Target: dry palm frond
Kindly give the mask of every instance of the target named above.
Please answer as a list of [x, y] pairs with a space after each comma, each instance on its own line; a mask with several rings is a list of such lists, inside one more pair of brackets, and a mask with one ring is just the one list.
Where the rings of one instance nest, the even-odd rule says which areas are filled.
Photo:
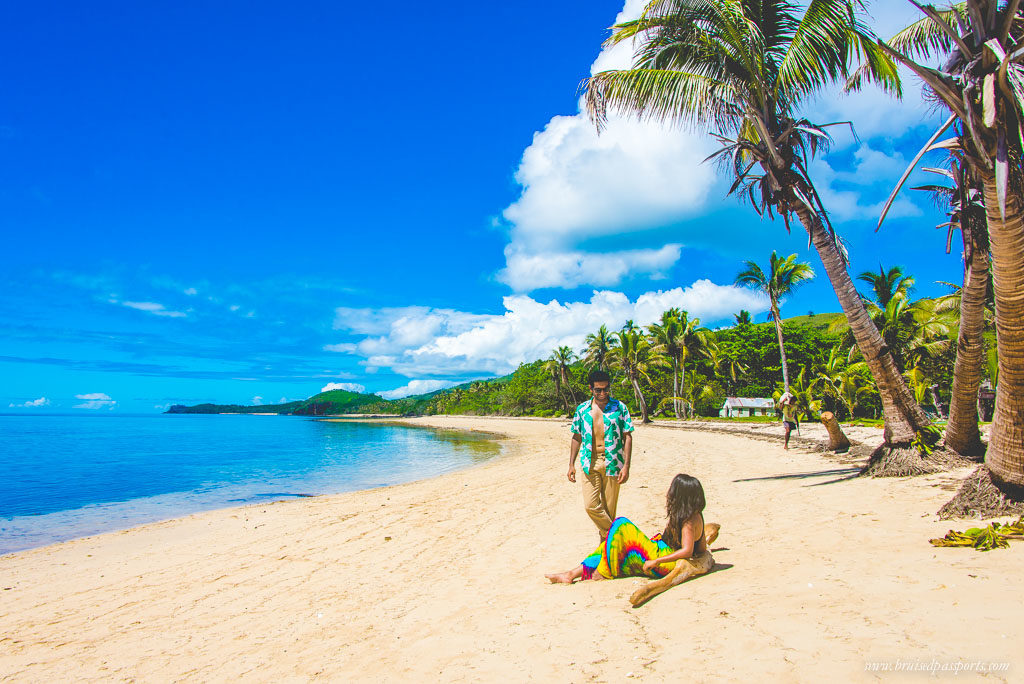
[[1009, 547], [1009, 540], [1019, 540], [1024, 539], [1024, 515], [1015, 522], [1004, 524], [993, 522], [988, 526], [980, 528], [970, 528], [962, 532], [951, 530], [942, 538], [929, 540], [933, 546], [942, 547], [970, 547], [982, 551]]

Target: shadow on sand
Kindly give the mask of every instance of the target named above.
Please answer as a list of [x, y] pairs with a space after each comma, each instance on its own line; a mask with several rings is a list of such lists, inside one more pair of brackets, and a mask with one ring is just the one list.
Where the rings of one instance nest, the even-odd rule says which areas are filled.
[[861, 469], [856, 467], [840, 468], [811, 472], [799, 473], [751, 478], [746, 478], [733, 480], [733, 482], [743, 482], [773, 480], [803, 479], [820, 477], [839, 476], [824, 482], [813, 483], [805, 486], [818, 486], [836, 483], [856, 478], [860, 475]]
[[[718, 572], [728, 570], [735, 566], [734, 564], [726, 563], [720, 563], [716, 561], [713, 567], [708, 572], [688, 580], [679, 586], [687, 585], [694, 580], [700, 578], [709, 576]], [[650, 596], [645, 600], [632, 606], [634, 609], [639, 608], [648, 603], [655, 598], [664, 594], [664, 592], [656, 594]], [[727, 551], [728, 547], [722, 547], [716, 550]], [[678, 585], [677, 587], [672, 587], [678, 590]]]

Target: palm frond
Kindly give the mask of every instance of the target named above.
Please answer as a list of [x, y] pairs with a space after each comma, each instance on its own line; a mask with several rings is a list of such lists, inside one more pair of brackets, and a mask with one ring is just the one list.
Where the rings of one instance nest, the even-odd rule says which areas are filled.
[[[935, 53], [944, 54], [950, 52], [954, 47], [954, 42], [949, 32], [942, 25], [927, 16], [901, 30], [886, 42], [894, 49], [910, 57], [918, 59], [928, 59]], [[959, 28], [968, 18], [967, 2], [962, 2], [943, 10], [933, 10], [946, 26]]]
[[727, 84], [695, 74], [670, 70], [632, 69], [601, 72], [584, 81], [584, 105], [589, 116], [601, 129], [606, 123], [609, 109], [633, 115], [642, 120], [661, 120], [673, 123], [699, 124], [714, 121], [724, 127], [727, 123], [727, 117], [735, 109], [733, 89]]

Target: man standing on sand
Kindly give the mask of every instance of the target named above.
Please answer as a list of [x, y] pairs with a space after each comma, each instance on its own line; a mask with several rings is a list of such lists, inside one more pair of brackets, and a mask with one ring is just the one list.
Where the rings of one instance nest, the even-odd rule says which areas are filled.
[[610, 375], [602, 370], [595, 370], [587, 377], [593, 399], [581, 403], [576, 409], [571, 426], [570, 461], [567, 476], [570, 482], [576, 482], [575, 462], [578, 454], [584, 476], [582, 482], [585, 510], [598, 528], [601, 541], [605, 539], [616, 515], [619, 487], [628, 480], [631, 457], [633, 427], [628, 409], [625, 404], [610, 396]]
[[785, 440], [784, 449], [788, 450], [791, 432], [798, 427], [797, 410], [796, 399], [791, 393], [787, 392], [780, 397], [779, 404], [782, 414], [785, 432]]

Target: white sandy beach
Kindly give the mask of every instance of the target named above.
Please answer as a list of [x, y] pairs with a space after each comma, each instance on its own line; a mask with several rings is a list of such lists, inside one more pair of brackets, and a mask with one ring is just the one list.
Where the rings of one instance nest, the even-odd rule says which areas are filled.
[[[802, 446], [783, 452], [778, 424], [754, 430], [773, 439], [664, 426], [638, 426], [630, 482], [623, 487], [618, 510], [652, 534], [664, 525], [664, 493], [673, 474], [685, 471], [702, 479], [709, 501], [705, 519], [723, 524], [713, 549], [718, 568], [633, 610], [626, 599], [645, 579], [549, 585], [542, 573], [571, 568], [595, 546], [596, 533], [582, 509], [580, 488], [565, 481], [569, 421], [455, 417], [415, 418], [417, 424], [492, 431], [508, 435], [506, 455], [472, 469], [390, 488], [211, 512], [0, 557], [0, 679], [7, 681], [354, 681], [603, 681], [646, 680], [835, 681], [924, 680], [928, 672], [874, 672], [871, 667], [905, 668], [1007, 663], [1010, 669], [988, 674], [985, 681], [1022, 681], [1024, 657], [1021, 647], [1024, 543], [987, 553], [930, 547], [927, 539], [973, 524], [939, 521], [934, 514], [969, 470], [910, 479], [850, 478], [859, 463]], [[880, 439], [878, 430], [862, 429], [850, 436]]]

